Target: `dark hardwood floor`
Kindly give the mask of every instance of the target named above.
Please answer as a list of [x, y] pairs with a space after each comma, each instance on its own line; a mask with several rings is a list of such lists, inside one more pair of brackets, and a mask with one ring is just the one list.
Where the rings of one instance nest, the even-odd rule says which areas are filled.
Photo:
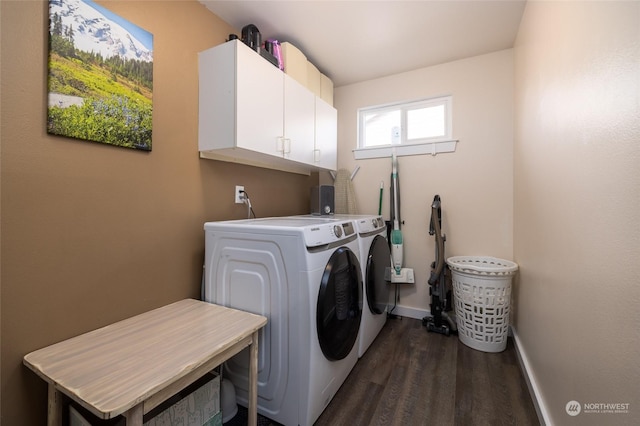
[[[520, 368], [513, 343], [510, 338], [506, 350], [500, 353], [487, 353], [474, 350], [462, 344], [456, 336], [445, 336], [427, 332], [420, 320], [402, 318], [389, 320], [369, 349], [358, 362], [331, 402], [316, 422], [314, 426], [410, 426], [466, 426], [539, 425], [537, 415]], [[225, 426], [247, 425], [246, 409], [239, 407], [239, 414]], [[258, 416], [258, 426], [281, 426], [262, 416]]]
[[314, 426], [359, 425], [461, 425], [538, 425], [539, 421], [526, 384], [519, 367], [516, 351], [510, 338], [506, 350], [500, 353], [487, 353], [475, 350], [463, 345], [455, 335], [449, 337], [427, 332], [421, 321], [407, 318], [389, 319], [375, 341], [358, 363], [329, 405], [317, 421]]

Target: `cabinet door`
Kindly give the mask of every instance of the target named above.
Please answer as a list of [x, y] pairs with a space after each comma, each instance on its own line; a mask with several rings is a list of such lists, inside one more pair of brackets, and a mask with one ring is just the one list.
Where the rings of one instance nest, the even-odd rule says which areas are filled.
[[236, 77], [236, 141], [237, 147], [278, 156], [282, 156], [283, 116], [283, 72], [245, 45], [238, 42]]
[[314, 165], [320, 168], [331, 170], [336, 170], [337, 166], [337, 110], [320, 98], [315, 97], [315, 138], [314, 161]]
[[313, 165], [313, 154], [315, 137], [314, 132], [315, 102], [315, 95], [288, 75], [283, 74], [284, 82], [284, 133], [285, 139], [284, 154], [284, 158], [303, 163]]
[[230, 42], [204, 51], [199, 54], [199, 114], [198, 131], [199, 150], [204, 152], [231, 148], [235, 148], [235, 127], [236, 99], [235, 95], [236, 47]]

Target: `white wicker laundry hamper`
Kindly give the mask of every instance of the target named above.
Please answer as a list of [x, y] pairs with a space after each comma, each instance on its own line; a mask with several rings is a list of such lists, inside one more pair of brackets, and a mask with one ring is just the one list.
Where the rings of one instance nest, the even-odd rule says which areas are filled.
[[456, 318], [459, 339], [464, 344], [474, 349], [487, 352], [502, 352], [506, 347], [508, 334], [511, 290], [511, 281], [518, 268], [516, 263], [506, 260], [490, 257], [468, 256], [449, 257], [447, 261], [452, 273]]

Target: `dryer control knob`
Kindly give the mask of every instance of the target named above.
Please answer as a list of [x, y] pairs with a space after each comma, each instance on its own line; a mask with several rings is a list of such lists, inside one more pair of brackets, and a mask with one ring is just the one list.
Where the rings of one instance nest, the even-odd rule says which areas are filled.
[[334, 228], [334, 232], [336, 236], [336, 237], [340, 238], [342, 236], [343, 232], [343, 231], [340, 225], [335, 225]]

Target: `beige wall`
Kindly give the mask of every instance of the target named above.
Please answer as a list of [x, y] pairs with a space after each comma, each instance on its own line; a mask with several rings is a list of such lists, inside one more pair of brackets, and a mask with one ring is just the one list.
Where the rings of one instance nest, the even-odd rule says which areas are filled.
[[1, 186], [2, 224], [1, 306], [2, 366], [1, 371], [2, 425], [45, 425], [46, 385], [22, 365], [20, 360], [28, 352], [112, 322], [186, 297], [198, 297], [204, 253], [203, 221], [244, 218], [247, 210], [231, 201], [235, 184], [245, 185], [257, 216], [308, 213], [310, 187], [318, 182], [317, 174], [305, 176], [199, 159], [197, 152], [197, 52], [220, 43], [234, 30], [195, 1], [179, 1], [133, 1], [101, 2], [113, 11], [154, 34], [154, 101], [153, 152], [147, 153], [47, 135], [45, 131], [47, 2], [41, 1], [1, 1], [2, 84], [1, 115]]
[[[405, 256], [405, 266], [414, 269], [416, 284], [401, 286], [399, 312], [420, 319], [428, 309], [429, 299], [427, 282], [430, 263], [435, 259], [435, 239], [428, 234], [431, 204], [435, 194], [442, 196], [443, 230], [447, 237], [446, 255], [489, 255], [512, 260], [513, 176], [513, 53], [511, 49], [338, 88], [334, 91], [335, 105], [338, 110], [339, 168], [352, 169], [361, 166], [353, 182], [360, 214], [377, 214], [380, 182], [384, 182], [383, 216], [389, 219], [390, 158], [362, 160], [355, 160], [352, 151], [357, 147], [357, 109], [361, 107], [453, 94], [453, 136], [459, 141], [455, 153], [399, 157], [398, 161]], [[321, 175], [321, 181], [327, 181], [326, 175]]]
[[[640, 417], [640, 278], [640, 227], [638, 223], [640, 202], [640, 2], [533, 2], [529, 1], [525, 10], [515, 48], [516, 112], [514, 253], [520, 268], [515, 325], [517, 337], [544, 410], [544, 418], [549, 424], [568, 425], [638, 424]], [[630, 403], [631, 414], [581, 414], [570, 418], [564, 407], [571, 399], [583, 403]]]
[[[520, 266], [514, 297], [516, 335], [547, 422], [554, 424], [633, 424], [638, 417], [640, 384], [638, 254], [640, 250], [638, 141], [640, 137], [640, 2], [531, 2], [527, 5], [516, 48], [335, 89], [335, 103], [339, 113], [339, 168], [361, 167], [354, 181], [360, 213], [376, 213], [380, 180], [384, 182], [383, 215], [388, 218], [390, 159], [354, 161], [352, 151], [356, 145], [356, 111], [358, 107], [447, 94], [454, 95], [454, 137], [460, 140], [456, 153], [399, 158], [407, 266], [415, 269], [416, 284], [402, 288], [400, 304], [405, 313], [419, 317], [428, 308], [427, 269], [434, 256], [434, 238], [428, 235], [429, 205], [435, 193], [442, 195], [447, 255], [484, 254], [516, 260]], [[230, 202], [234, 184], [244, 184], [259, 216], [306, 213], [310, 186], [318, 182], [317, 174], [309, 177], [197, 159], [197, 52], [221, 42], [232, 29], [194, 1], [102, 2], [115, 12], [154, 33], [154, 147], [150, 154], [46, 135], [46, 1], [0, 1], [1, 37], [1, 268], [0, 295], [2, 424], [43, 425], [46, 412], [46, 386], [20, 363], [22, 356], [31, 350], [181, 298], [198, 296], [203, 252], [202, 222], [245, 217], [245, 209]], [[632, 416], [565, 415], [565, 405], [569, 401], [631, 403]], [[327, 174], [321, 174], [322, 183], [332, 183]]]

